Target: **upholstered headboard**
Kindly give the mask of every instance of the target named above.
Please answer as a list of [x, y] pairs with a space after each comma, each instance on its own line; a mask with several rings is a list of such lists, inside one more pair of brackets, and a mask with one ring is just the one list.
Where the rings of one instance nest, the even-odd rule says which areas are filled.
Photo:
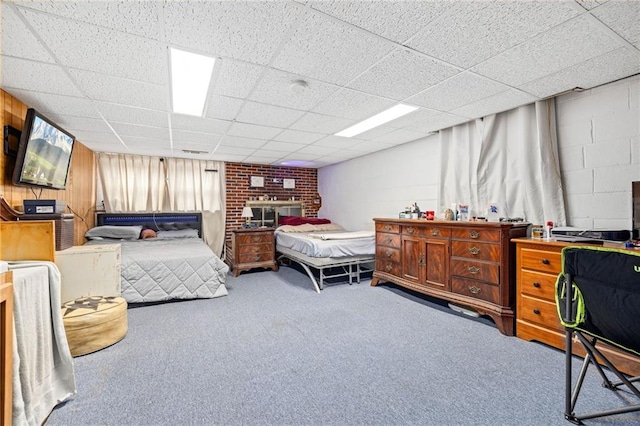
[[197, 229], [199, 237], [202, 237], [202, 214], [198, 212], [187, 213], [177, 212], [171, 213], [97, 213], [96, 226], [110, 225], [121, 226], [133, 226], [137, 225], [157, 231], [162, 230], [193, 229]]

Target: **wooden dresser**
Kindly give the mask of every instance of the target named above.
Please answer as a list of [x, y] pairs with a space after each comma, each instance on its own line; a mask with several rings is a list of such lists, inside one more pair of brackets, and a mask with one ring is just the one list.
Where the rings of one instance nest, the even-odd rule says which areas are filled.
[[432, 221], [405, 219], [388, 219], [376, 218], [376, 261], [371, 286], [387, 281], [418, 292], [446, 300], [489, 316], [493, 319], [501, 333], [514, 336], [515, 306], [515, 249], [510, 239], [526, 236], [528, 224], [516, 223]]
[[242, 271], [246, 271], [255, 268], [270, 268], [276, 272], [278, 268], [275, 258], [275, 249], [274, 228], [247, 228], [245, 229], [238, 229], [231, 232], [231, 239], [232, 249], [227, 257], [227, 261], [233, 271], [234, 276], [238, 276]]
[[[562, 271], [561, 249], [569, 245], [584, 245], [541, 239], [518, 238], [514, 240], [516, 247], [517, 282], [516, 289], [516, 336], [527, 341], [537, 341], [564, 350], [565, 346], [565, 331], [560, 323], [555, 304], [555, 284], [558, 274]], [[640, 361], [613, 348], [602, 345], [603, 351], [619, 369], [629, 374], [636, 376], [640, 375]], [[578, 355], [584, 356], [582, 345], [578, 343], [573, 345], [573, 352]], [[608, 245], [620, 249], [621, 245]]]

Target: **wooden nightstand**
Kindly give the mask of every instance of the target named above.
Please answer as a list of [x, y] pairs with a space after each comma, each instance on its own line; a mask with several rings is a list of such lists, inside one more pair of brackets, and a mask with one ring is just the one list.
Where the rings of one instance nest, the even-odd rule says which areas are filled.
[[238, 276], [242, 271], [246, 271], [255, 268], [270, 268], [274, 271], [279, 270], [275, 258], [275, 247], [274, 228], [249, 228], [231, 231], [232, 247], [231, 253], [227, 260], [233, 272], [234, 276]]

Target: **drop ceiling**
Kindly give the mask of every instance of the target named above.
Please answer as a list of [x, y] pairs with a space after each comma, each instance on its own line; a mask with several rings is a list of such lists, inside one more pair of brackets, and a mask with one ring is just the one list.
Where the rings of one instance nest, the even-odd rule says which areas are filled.
[[[457, 1], [86, 1], [6, 1], [2, 2], [2, 88], [74, 134], [79, 141], [96, 152], [111, 152], [277, 165], [283, 164], [317, 168], [423, 138], [444, 128], [580, 88], [587, 89], [640, 73], [640, 1], [625, 0]], [[203, 118], [171, 113], [168, 49], [173, 47], [217, 58]], [[337, 137], [333, 134], [401, 102], [419, 107], [418, 111], [352, 138]], [[306, 87], [291, 84], [304, 79]]]

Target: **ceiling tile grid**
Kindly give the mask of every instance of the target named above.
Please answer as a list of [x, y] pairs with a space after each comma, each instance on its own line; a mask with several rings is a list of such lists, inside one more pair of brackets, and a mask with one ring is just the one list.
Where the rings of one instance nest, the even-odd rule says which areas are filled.
[[[475, 0], [465, 1], [395, 0], [365, 1], [349, 0], [271, 1], [131, 0], [10, 0], [2, 2], [2, 48], [0, 82], [3, 89], [74, 133], [83, 144], [96, 151], [320, 167], [426, 137], [432, 132], [582, 87], [586, 89], [640, 73], [640, 2], [624, 0]], [[168, 48], [173, 47], [217, 58], [203, 118], [171, 113]], [[417, 111], [349, 139], [333, 134], [400, 102], [420, 107]], [[205, 151], [201, 155], [182, 150]]]

